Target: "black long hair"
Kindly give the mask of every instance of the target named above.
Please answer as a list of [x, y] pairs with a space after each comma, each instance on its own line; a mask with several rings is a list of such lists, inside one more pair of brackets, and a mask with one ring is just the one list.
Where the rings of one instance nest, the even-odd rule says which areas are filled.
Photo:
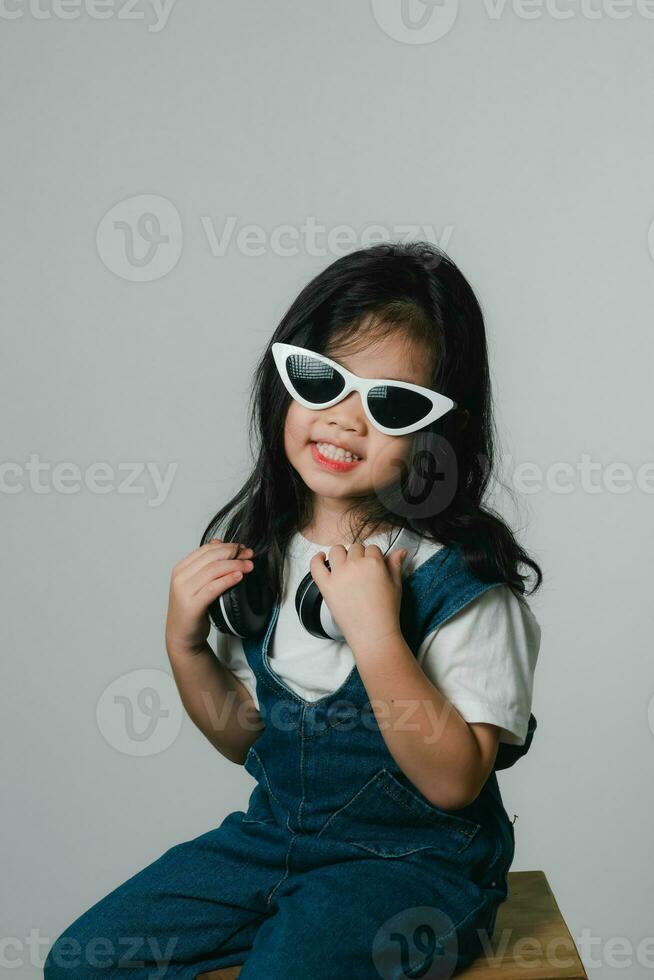
[[202, 535], [201, 545], [214, 537], [246, 543], [266, 566], [267, 581], [278, 602], [282, 600], [284, 551], [291, 536], [311, 522], [311, 492], [287, 459], [284, 447], [285, 418], [291, 399], [277, 371], [270, 348], [275, 341], [286, 342], [322, 353], [336, 343], [338, 350], [364, 347], [372, 329], [376, 338], [398, 330], [408, 342], [422, 344], [431, 357], [431, 387], [455, 400], [458, 407], [412, 437], [410, 457], [394, 488], [355, 499], [350, 507], [355, 540], [363, 529], [404, 526], [448, 547], [458, 547], [469, 570], [482, 581], [503, 581], [524, 595], [527, 576], [520, 573], [520, 563], [530, 567], [537, 578], [530, 595], [541, 586], [541, 567], [521, 548], [507, 523], [483, 500], [491, 477], [499, 484], [494, 468], [497, 437], [492, 412], [488, 357], [483, 315], [472, 288], [450, 257], [440, 248], [428, 242], [384, 243], [355, 251], [334, 261], [304, 287], [282, 318], [253, 373], [249, 410], [250, 443], [255, 461], [253, 471], [237, 494], [214, 515]]

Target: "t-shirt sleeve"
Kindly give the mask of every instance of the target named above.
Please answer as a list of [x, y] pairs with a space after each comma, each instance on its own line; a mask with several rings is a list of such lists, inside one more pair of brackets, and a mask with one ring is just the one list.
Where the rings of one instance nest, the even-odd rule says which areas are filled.
[[525, 744], [532, 703], [535, 670], [540, 647], [541, 629], [526, 600], [517, 595], [506, 583], [486, 590], [426, 637], [420, 645], [417, 658], [429, 679], [454, 706], [468, 723], [483, 722], [497, 725], [500, 729], [499, 740], [516, 746]]
[[256, 692], [256, 680], [245, 655], [241, 638], [216, 630], [216, 655], [219, 661], [231, 671], [245, 686], [252, 697], [256, 707], [259, 711], [259, 704]]

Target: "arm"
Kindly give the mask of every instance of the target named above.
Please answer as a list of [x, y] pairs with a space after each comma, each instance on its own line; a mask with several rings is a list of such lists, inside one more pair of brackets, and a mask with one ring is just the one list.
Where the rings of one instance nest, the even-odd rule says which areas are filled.
[[353, 651], [359, 672], [367, 691], [381, 732], [392, 755], [405, 774], [434, 805], [446, 810], [458, 809], [472, 802], [478, 795], [493, 767], [498, 747], [499, 727], [491, 724], [468, 724], [454, 707], [427, 677], [400, 633], [393, 632], [369, 645], [363, 640], [358, 641]]
[[168, 654], [174, 678], [186, 711], [193, 722], [219, 752], [231, 761], [242, 765], [250, 747], [258, 737], [263, 727], [260, 714], [245, 686], [231, 671], [220, 662], [207, 642], [197, 652], [189, 653], [169, 649]]
[[218, 751], [231, 761], [242, 764], [252, 743], [257, 737], [262, 727], [260, 715], [245, 687], [214, 654], [207, 641], [210, 628], [208, 609], [210, 604], [252, 569], [251, 550], [239, 542], [224, 543], [219, 537], [213, 539], [196, 549], [174, 566], [171, 575], [165, 634], [166, 649], [182, 702], [191, 719]]

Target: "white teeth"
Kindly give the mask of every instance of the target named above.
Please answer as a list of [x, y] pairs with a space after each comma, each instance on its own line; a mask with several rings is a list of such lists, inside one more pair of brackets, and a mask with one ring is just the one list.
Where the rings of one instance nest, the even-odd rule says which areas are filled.
[[321, 454], [329, 458], [336, 460], [348, 462], [352, 462], [361, 459], [354, 454], [330, 444], [321, 442], [316, 444]]

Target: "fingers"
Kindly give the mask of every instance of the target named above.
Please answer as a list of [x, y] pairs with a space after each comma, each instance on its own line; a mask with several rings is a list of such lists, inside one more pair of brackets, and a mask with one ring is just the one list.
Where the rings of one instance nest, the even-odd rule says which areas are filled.
[[[316, 562], [316, 567], [321, 568], [329, 574], [324, 562], [327, 558], [331, 570], [336, 570], [348, 561], [358, 560], [365, 557], [379, 559], [384, 557], [382, 552], [378, 545], [365, 546], [360, 542], [354, 542], [346, 548], [343, 544], [332, 546], [328, 551], [328, 555], [324, 552], [320, 552], [313, 556], [312, 561]], [[314, 565], [309, 564], [313, 575]], [[313, 578], [317, 581], [315, 574]]]
[[192, 597], [193, 602], [199, 604], [204, 610], [222, 594], [243, 580], [244, 572], [238, 571], [228, 573], [212, 579], [201, 586], [198, 590]]
[[[220, 563], [231, 562], [236, 563], [251, 562], [251, 551], [248, 555], [241, 547], [235, 546], [222, 551], [218, 549], [212, 549], [202, 553], [181, 572], [177, 573], [178, 580], [182, 582], [191, 581], [199, 574], [209, 567], [223, 567]], [[234, 564], [234, 568], [243, 566]]]
[[[325, 552], [321, 551], [314, 555], [310, 561], [310, 571], [314, 581], [322, 591], [322, 587], [328, 580], [330, 571], [325, 564]], [[330, 556], [330, 567], [334, 567]], [[330, 549], [330, 555], [332, 549]]]
[[393, 552], [389, 557], [388, 564], [390, 571], [394, 578], [399, 583], [401, 583], [402, 570], [402, 566], [405, 558], [408, 553], [407, 549], [400, 549]]
[[330, 569], [335, 570], [345, 563], [348, 557], [348, 553], [343, 545], [331, 546], [326, 556], [329, 561]]
[[350, 559], [356, 559], [364, 557], [371, 557], [378, 558], [384, 556], [379, 546], [375, 544], [365, 546], [360, 542], [355, 542], [349, 545], [347, 549], [342, 545], [333, 546], [330, 550], [329, 554], [330, 566], [332, 563], [332, 554], [335, 555], [337, 565], [343, 561]]
[[194, 595], [207, 585], [215, 580], [233, 576], [237, 573], [247, 574], [252, 571], [254, 564], [250, 559], [217, 559], [209, 561], [184, 581], [184, 586], [190, 594]]
[[208, 561], [218, 558], [254, 557], [251, 549], [240, 543], [233, 542], [229, 543], [223, 542], [219, 539], [214, 539], [193, 551], [174, 566], [173, 571], [173, 576], [185, 579], [189, 570], [191, 575], [196, 570], [201, 567]]

